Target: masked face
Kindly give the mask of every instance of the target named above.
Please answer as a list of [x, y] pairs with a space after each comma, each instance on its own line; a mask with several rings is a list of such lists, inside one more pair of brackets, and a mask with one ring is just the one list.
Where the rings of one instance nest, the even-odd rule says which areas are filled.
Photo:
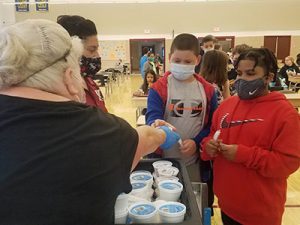
[[241, 99], [246, 100], [253, 99], [258, 97], [264, 95], [266, 90], [267, 84], [266, 84], [264, 79], [263, 78], [259, 78], [254, 80], [248, 81], [243, 79], [239, 79], [235, 81], [234, 86], [236, 89], [238, 95]]
[[155, 58], [154, 54], [150, 54], [150, 57], [149, 55], [148, 59], [150, 62], [154, 62]]
[[188, 50], [175, 50], [170, 56], [170, 71], [175, 78], [182, 81], [191, 78], [195, 72], [195, 67], [199, 62], [199, 57], [195, 55], [192, 51]]
[[99, 57], [92, 58], [88, 58], [84, 56], [83, 55], [80, 61], [81, 74], [83, 77], [88, 76], [92, 76], [96, 74], [101, 68], [101, 58]]
[[266, 75], [263, 67], [259, 66], [254, 67], [255, 65], [254, 61], [252, 61], [247, 59], [239, 61], [239, 62], [237, 70], [237, 79], [234, 84], [235, 87], [238, 95], [241, 99], [245, 100], [257, 98], [257, 97], [265, 95], [268, 93], [267, 87], [269, 82], [273, 79], [273, 74], [270, 74]]
[[154, 57], [150, 57], [147, 59], [151, 62], [154, 62]]
[[170, 70], [172, 74], [176, 79], [181, 81], [186, 80], [192, 77], [195, 72], [195, 65], [186, 65], [182, 64], [172, 63], [170, 65]]
[[209, 41], [204, 43], [203, 44], [202, 48], [205, 53], [209, 51], [214, 49], [214, 42], [213, 41]]

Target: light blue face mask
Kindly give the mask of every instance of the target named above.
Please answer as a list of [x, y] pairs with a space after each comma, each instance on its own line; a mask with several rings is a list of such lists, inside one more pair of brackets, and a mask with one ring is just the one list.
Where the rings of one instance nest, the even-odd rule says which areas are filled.
[[178, 80], [182, 80], [180, 81], [186, 80], [193, 76], [193, 75], [195, 72], [195, 65], [187, 65], [183, 64], [171, 63], [170, 66], [170, 71], [174, 77]]

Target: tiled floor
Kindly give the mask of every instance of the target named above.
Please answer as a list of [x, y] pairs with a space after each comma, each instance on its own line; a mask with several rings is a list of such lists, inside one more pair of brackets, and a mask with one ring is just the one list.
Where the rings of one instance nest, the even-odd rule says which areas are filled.
[[[142, 84], [142, 80], [140, 75], [131, 75], [131, 76], [120, 80], [120, 84], [118, 87], [117, 83], [113, 84], [113, 89], [112, 94], [106, 97], [105, 101], [108, 108], [109, 112], [121, 117], [128, 121], [134, 128], [136, 124], [136, 109], [134, 105], [131, 100], [132, 94]], [[285, 211], [283, 218], [283, 225], [300, 225], [300, 169], [288, 178], [288, 189], [286, 206]], [[220, 225], [222, 224], [220, 215], [220, 211], [217, 207], [215, 210], [215, 215], [212, 219], [212, 225]], [[271, 225], [270, 223], [265, 225]]]

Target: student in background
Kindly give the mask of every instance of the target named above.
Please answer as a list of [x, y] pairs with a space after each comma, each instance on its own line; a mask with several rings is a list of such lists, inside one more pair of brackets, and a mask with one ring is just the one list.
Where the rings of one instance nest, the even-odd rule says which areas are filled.
[[294, 62], [294, 58], [290, 56], [287, 56], [285, 59], [284, 66], [280, 69], [279, 74], [281, 77], [285, 79], [285, 82], [288, 87], [289, 85], [289, 76], [294, 76], [298, 74], [296, 73], [300, 73], [300, 69], [299, 68]]
[[[232, 54], [230, 60], [230, 65], [228, 66], [231, 66], [229, 71], [228, 74], [228, 78], [230, 81], [234, 81], [236, 79], [237, 75], [236, 69], [235, 68], [235, 64], [239, 56], [242, 52], [247, 50], [251, 48], [251, 47], [246, 44], [239, 44], [241, 45], [236, 45], [232, 50]], [[232, 84], [234, 83], [232, 82], [231, 82]]]
[[144, 67], [143, 68], [144, 74], [146, 74], [146, 71], [152, 70], [154, 71], [156, 75], [158, 75], [158, 71], [157, 70], [155, 61], [155, 57], [154, 53], [150, 52], [152, 53], [149, 53], [148, 60], [144, 63]]
[[217, 44], [217, 40], [214, 36], [210, 35], [205, 36], [202, 40], [202, 45], [201, 47], [204, 52], [205, 53], [209, 51], [214, 49], [215, 47], [216, 42]]
[[203, 150], [202, 155], [203, 160], [214, 160], [214, 191], [218, 199], [221, 210], [223, 225], [281, 225], [282, 216], [286, 199], [287, 181], [288, 176], [297, 170], [300, 164], [300, 120], [297, 112], [281, 92], [268, 92], [268, 83], [272, 81], [277, 72], [277, 61], [273, 54], [267, 49], [254, 48], [244, 51], [237, 60], [237, 68], [238, 76], [235, 84], [237, 95], [230, 98], [222, 103], [214, 113], [210, 135], [202, 141]]
[[101, 59], [98, 52], [99, 45], [98, 40], [96, 26], [92, 21], [79, 16], [62, 15], [57, 18], [57, 22], [66, 29], [71, 36], [78, 36], [82, 40], [84, 48], [83, 53], [80, 59], [81, 74], [84, 80], [84, 88], [86, 95], [86, 104], [98, 107], [105, 112], [107, 112], [105, 105], [104, 99], [100, 89], [93, 79], [96, 74], [101, 68]]
[[201, 49], [199, 53], [200, 57], [200, 58], [199, 62], [195, 68], [195, 72], [198, 73], [200, 72], [201, 68], [201, 61], [203, 56], [207, 51], [212, 50], [215, 48], [215, 44], [217, 43], [217, 39], [215, 39], [215, 37], [211, 35], [206, 35], [202, 40], [201, 45]]
[[228, 78], [227, 77], [227, 71], [228, 59], [229, 59], [226, 53], [218, 50], [212, 50], [205, 53], [205, 54], [202, 60], [201, 72], [200, 73], [205, 79], [213, 85], [216, 91], [218, 101], [219, 105], [224, 99], [230, 97], [229, 82]]
[[[164, 152], [155, 152], [163, 157], [180, 158], [184, 160], [191, 181], [200, 181], [210, 183], [211, 177], [210, 163], [206, 164], [206, 167], [199, 162], [199, 144], [204, 137], [209, 133], [212, 115], [217, 106], [217, 100], [214, 87], [202, 77], [195, 73], [195, 67], [199, 62], [199, 46], [198, 39], [193, 35], [184, 33], [175, 37], [172, 43], [169, 56], [170, 66], [170, 71], [166, 72], [164, 76], [154, 83], [149, 92], [147, 105], [146, 124], [156, 126], [155, 120], [159, 119], [173, 124], [178, 129], [176, 130], [180, 135], [183, 143], [177, 145]], [[213, 200], [212, 188], [209, 188], [209, 205], [212, 206]], [[200, 166], [203, 168], [200, 172]]]
[[139, 67], [142, 78], [144, 79], [145, 73], [144, 69], [144, 65], [147, 61], [148, 59], [148, 55], [149, 49], [146, 47], [144, 47], [142, 51], [142, 55], [143, 54], [141, 58], [140, 59]]
[[152, 70], [148, 70], [150, 71], [147, 71], [142, 85], [141, 86], [138, 91], [134, 92], [133, 96], [148, 96], [148, 94], [149, 90], [156, 81], [157, 79], [157, 77], [154, 71]]

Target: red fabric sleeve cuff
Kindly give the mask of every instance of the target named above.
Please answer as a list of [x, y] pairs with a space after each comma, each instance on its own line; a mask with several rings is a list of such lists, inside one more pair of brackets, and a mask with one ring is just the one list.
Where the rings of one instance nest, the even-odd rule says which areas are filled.
[[249, 147], [242, 145], [238, 145], [235, 160], [234, 158], [234, 162], [241, 163], [246, 163], [248, 160], [250, 156], [250, 151], [251, 151]]

